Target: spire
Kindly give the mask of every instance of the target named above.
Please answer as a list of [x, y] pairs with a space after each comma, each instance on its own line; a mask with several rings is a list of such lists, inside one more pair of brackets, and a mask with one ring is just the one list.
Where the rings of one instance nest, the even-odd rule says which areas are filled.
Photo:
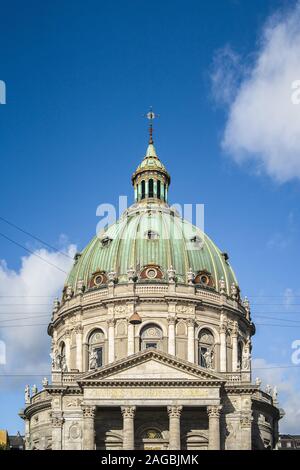
[[154, 158], [158, 158], [154, 145], [153, 136], [153, 120], [159, 117], [159, 114], [155, 114], [152, 108], [152, 106], [150, 106], [149, 112], [144, 115], [149, 121], [149, 141], [147, 151], [145, 157], [146, 158], [152, 157]]
[[162, 163], [159, 159], [154, 146], [153, 137], [153, 120], [160, 116], [153, 111], [151, 106], [149, 112], [144, 115], [149, 121], [149, 140], [147, 150], [143, 160], [135, 172], [132, 176], [132, 183], [134, 187], [135, 195], [135, 202], [154, 200], [165, 203], [167, 202], [168, 188], [170, 181], [170, 176]]

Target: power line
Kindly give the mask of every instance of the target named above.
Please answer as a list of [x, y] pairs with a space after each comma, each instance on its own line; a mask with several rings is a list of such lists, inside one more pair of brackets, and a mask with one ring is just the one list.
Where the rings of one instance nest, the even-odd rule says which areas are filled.
[[44, 241], [38, 237], [20, 227], [4, 218], [0, 216], [0, 220], [22, 232], [27, 235], [28, 235], [37, 241], [38, 241], [44, 245], [57, 252], [63, 255], [64, 256], [69, 258], [73, 260], [73, 258], [67, 254], [63, 252], [58, 250], [54, 247], [48, 243]]
[[270, 316], [258, 315], [257, 318], [273, 319], [273, 320], [289, 322], [296, 323], [300, 323], [300, 320], [292, 320], [279, 318]]
[[17, 327], [18, 328], [28, 327], [39, 326], [47, 326], [48, 324], [49, 323], [46, 323], [42, 324], [35, 324], [19, 325], [6, 325], [2, 326], [1, 324], [0, 329], [13, 328]]
[[62, 272], [66, 274], [68, 274], [68, 273], [56, 265], [42, 257], [36, 253], [19, 243], [13, 240], [7, 236], [2, 233], [0, 233], [0, 237], [1, 236], [11, 242], [20, 247], [31, 254], [37, 257], [48, 264], [54, 267]]
[[[38, 315], [26, 317], [21, 317], [8, 319], [4, 320], [0, 320], [0, 324], [4, 323], [5, 322], [9, 322], [19, 320], [25, 320], [38, 318], [45, 317], [50, 317], [50, 314], [44, 314], [42, 315]], [[21, 324], [20, 326], [22, 326]]]

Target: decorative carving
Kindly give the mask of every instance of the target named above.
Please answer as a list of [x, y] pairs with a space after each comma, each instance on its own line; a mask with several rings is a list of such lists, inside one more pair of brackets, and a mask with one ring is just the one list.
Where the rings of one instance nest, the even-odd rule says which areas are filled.
[[26, 385], [25, 390], [25, 404], [30, 404], [30, 389], [29, 385]]
[[109, 285], [113, 285], [117, 280], [117, 273], [113, 271], [110, 271], [108, 274], [108, 281]]
[[135, 406], [121, 406], [121, 411], [124, 418], [129, 418], [133, 419], [135, 414], [136, 408]]
[[77, 286], [77, 291], [79, 294], [83, 294], [85, 289], [84, 281], [81, 278], [79, 281], [78, 279]]
[[176, 311], [177, 313], [186, 314], [193, 314], [194, 312], [194, 308], [190, 306], [183, 305], [179, 305], [176, 307]]
[[259, 388], [262, 382], [262, 380], [261, 379], [257, 377], [255, 380], [255, 383]]
[[57, 313], [58, 309], [59, 311], [60, 306], [60, 302], [58, 298], [55, 298], [53, 302], [53, 313]]
[[219, 418], [222, 409], [222, 405], [209, 405], [211, 406], [207, 406], [207, 411], [209, 418]]
[[66, 300], [70, 300], [72, 298], [73, 294], [73, 290], [72, 286], [68, 285], [70, 286], [67, 286], [65, 294], [65, 298]]
[[176, 318], [171, 316], [168, 316], [167, 319], [169, 325], [175, 325], [176, 321]]
[[226, 292], [226, 283], [223, 276], [222, 276], [219, 281], [219, 290], [220, 294], [225, 294]]
[[95, 416], [96, 408], [95, 406], [87, 405], [83, 405], [81, 406], [83, 414], [83, 418], [94, 418]]
[[43, 388], [46, 388], [49, 384], [48, 378], [46, 377], [44, 377], [42, 381], [42, 384]]
[[270, 385], [267, 385], [265, 390], [268, 395], [271, 395], [272, 391], [272, 389]]
[[195, 275], [193, 271], [192, 272], [192, 268], [190, 268], [190, 269], [187, 273], [187, 281], [189, 285], [193, 285], [195, 277]]
[[61, 428], [63, 426], [64, 420], [63, 416], [60, 414], [58, 415], [52, 415], [51, 421], [52, 427]]
[[136, 277], [136, 272], [134, 268], [132, 266], [131, 268], [127, 270], [127, 274], [128, 280], [129, 283], [133, 283], [135, 281]]
[[274, 386], [273, 391], [272, 397], [274, 402], [274, 403], [278, 403], [278, 391], [276, 386]]
[[96, 349], [92, 349], [91, 353], [90, 351], [89, 364], [89, 369], [92, 370], [96, 369], [97, 367], [97, 359], [98, 357]]
[[115, 308], [115, 312], [118, 313], [127, 313], [127, 309], [126, 305], [116, 305]]
[[246, 411], [244, 412], [243, 412], [241, 417], [240, 419], [240, 423], [242, 428], [246, 428], [251, 427], [252, 420], [253, 420], [252, 416], [252, 412], [250, 411]]
[[82, 431], [81, 433], [81, 428], [79, 423], [76, 422], [72, 424], [69, 429], [69, 438], [73, 440], [79, 439], [81, 437]]
[[231, 296], [235, 301], [238, 297], [238, 289], [237, 285], [233, 282], [231, 285], [231, 290], [230, 288]]
[[181, 414], [183, 407], [180, 405], [175, 405], [173, 406], [168, 406], [167, 409], [169, 417], [174, 418], [179, 418]]
[[175, 277], [176, 273], [172, 265], [171, 265], [169, 269], [167, 270], [168, 280], [171, 283], [175, 283]]

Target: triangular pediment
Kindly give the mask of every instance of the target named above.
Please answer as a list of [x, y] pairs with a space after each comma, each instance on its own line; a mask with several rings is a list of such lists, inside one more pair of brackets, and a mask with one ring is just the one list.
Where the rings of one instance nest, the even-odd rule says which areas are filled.
[[83, 376], [78, 382], [82, 385], [90, 385], [97, 382], [108, 381], [149, 381], [153, 382], [162, 381], [197, 381], [219, 385], [226, 381], [219, 374], [173, 356], [157, 350], [147, 350], [128, 357], [88, 373]]

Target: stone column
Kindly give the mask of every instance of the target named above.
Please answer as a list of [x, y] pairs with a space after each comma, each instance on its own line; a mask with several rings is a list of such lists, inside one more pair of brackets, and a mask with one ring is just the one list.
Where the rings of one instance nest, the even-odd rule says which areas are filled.
[[113, 319], [109, 319], [108, 322], [108, 362], [110, 363], [114, 362], [115, 358], [115, 320]]
[[134, 354], [134, 325], [129, 322], [128, 323], [128, 327], [127, 344], [127, 352], [128, 356]]
[[64, 420], [62, 412], [52, 412], [51, 422], [52, 428], [52, 450], [61, 450], [63, 449], [62, 440], [62, 433]]
[[223, 406], [217, 405], [207, 406], [207, 411], [209, 419], [209, 450], [220, 450], [220, 414], [222, 407]]
[[188, 319], [187, 322], [188, 345], [188, 361], [194, 363], [195, 361], [195, 323], [194, 319]]
[[82, 405], [83, 419], [83, 450], [94, 450], [95, 448], [95, 428], [94, 423], [96, 407], [94, 406], [86, 405]]
[[83, 370], [83, 361], [82, 342], [82, 337], [83, 329], [81, 325], [77, 325], [75, 329], [76, 335], [76, 367], [81, 373]]
[[181, 446], [180, 425], [180, 418], [183, 406], [174, 405], [172, 406], [168, 406], [167, 411], [168, 409], [169, 419], [169, 450], [180, 450]]
[[136, 408], [135, 406], [123, 406], [122, 405], [121, 410], [123, 417], [123, 449], [126, 450], [134, 450], [134, 419]]
[[227, 360], [226, 341], [226, 326], [223, 322], [220, 327], [220, 371], [222, 372], [226, 372], [227, 368]]
[[168, 353], [172, 355], [175, 355], [175, 348], [176, 350], [175, 343], [175, 317], [168, 317]]
[[67, 370], [69, 373], [71, 365], [70, 362], [71, 351], [70, 347], [71, 339], [71, 332], [70, 330], [66, 330], [65, 333], [65, 348], [66, 360]]
[[235, 372], [238, 370], [238, 329], [237, 322], [234, 322], [234, 326], [232, 332], [232, 371]]

